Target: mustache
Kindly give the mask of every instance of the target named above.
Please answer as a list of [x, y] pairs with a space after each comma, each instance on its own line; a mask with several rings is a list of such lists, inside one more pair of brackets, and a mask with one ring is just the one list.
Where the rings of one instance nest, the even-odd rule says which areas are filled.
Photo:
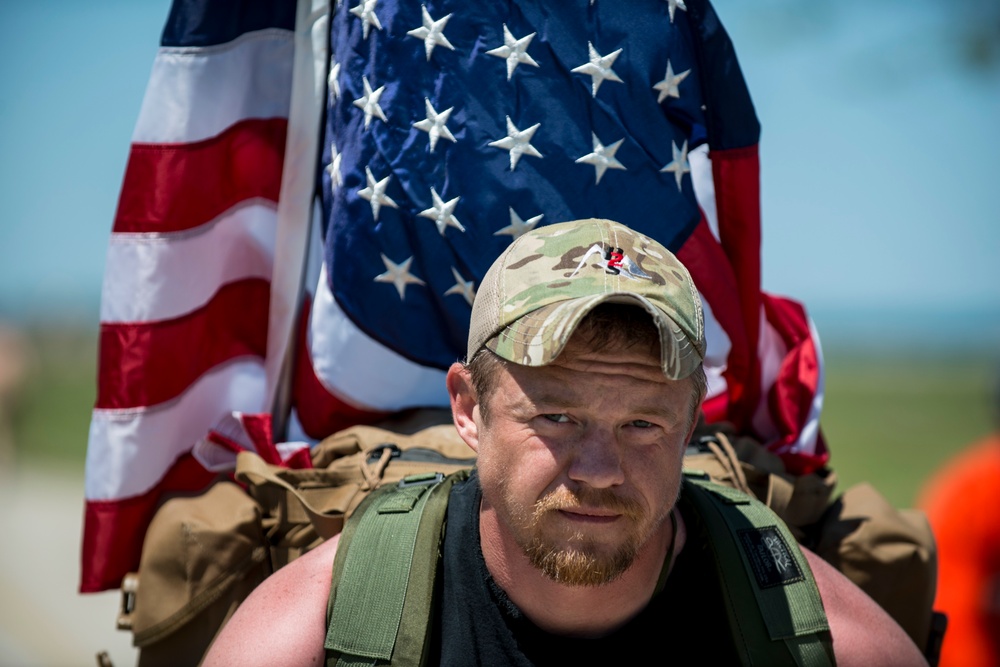
[[535, 503], [533, 515], [537, 518], [550, 511], [583, 507], [608, 510], [633, 519], [642, 516], [642, 507], [636, 500], [620, 496], [610, 489], [574, 488], [559, 487], [544, 496]]

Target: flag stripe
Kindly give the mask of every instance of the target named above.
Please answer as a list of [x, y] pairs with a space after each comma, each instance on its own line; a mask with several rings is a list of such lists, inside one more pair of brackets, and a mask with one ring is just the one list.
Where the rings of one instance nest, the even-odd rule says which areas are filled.
[[722, 250], [703, 219], [677, 254], [678, 257], [691, 274], [696, 286], [703, 297], [711, 306], [715, 318], [727, 333], [732, 351], [728, 363], [733, 363], [732, 354], [741, 355], [745, 365], [748, 347], [743, 326], [736, 279]]
[[772, 449], [782, 455], [793, 453], [798, 455], [794, 460], [798, 463], [807, 455], [812, 465], [825, 463], [828, 455], [824, 447], [817, 448], [811, 440], [819, 434], [817, 429], [804, 430], [803, 425], [818, 421], [823, 395], [822, 361], [815, 334], [801, 304], [786, 298], [763, 294], [764, 311], [767, 318], [766, 327], [772, 330], [785, 349], [779, 353], [779, 362], [766, 405], [781, 437], [777, 442], [771, 444]]
[[[156, 486], [139, 496], [115, 501], [102, 501], [88, 500], [85, 505], [85, 524], [87, 528], [83, 535], [82, 550], [83, 557], [80, 589], [81, 593], [96, 592], [119, 586], [122, 573], [127, 572], [139, 562], [143, 536], [165, 490], [172, 492], [197, 492], [207, 487], [215, 478], [215, 474], [206, 472], [189, 454], [178, 459]], [[127, 535], [134, 539], [115, 539], [121, 535]], [[115, 548], [105, 548], [106, 544], [113, 544]]]
[[225, 45], [208, 49], [162, 48], [155, 58], [147, 90], [132, 138], [133, 143], [165, 143], [196, 142], [216, 136], [235, 123], [248, 118], [264, 118], [287, 117], [292, 77], [292, 59], [294, 51], [294, 36], [292, 32], [270, 30], [244, 35]]
[[444, 381], [445, 371], [418, 364], [404, 357], [369, 337], [350, 320], [337, 303], [329, 289], [324, 265], [314, 301], [309, 332], [309, 348], [313, 357], [317, 377], [334, 395], [349, 396], [355, 407], [375, 411], [392, 411], [427, 405], [447, 405], [449, 401]]
[[739, 383], [730, 383], [730, 417], [739, 429], [749, 425], [759, 394], [759, 371], [756, 361], [756, 356], [761, 314], [760, 295], [760, 224], [759, 201], [759, 165], [756, 145], [748, 148], [723, 151], [712, 151], [711, 155], [718, 219], [720, 241], [736, 279], [732, 286], [737, 290], [742, 319], [745, 347], [734, 346], [735, 360], [730, 369], [731, 375], [736, 372], [743, 381]]
[[253, 198], [262, 198], [276, 202], [279, 194], [287, 120], [282, 118], [243, 120], [216, 137], [191, 144], [133, 144], [125, 176], [114, 227], [115, 233], [165, 233], [191, 229], [214, 219], [241, 201]]
[[292, 403], [296, 406], [293, 419], [295, 426], [290, 431], [299, 430], [308, 437], [316, 440], [355, 424], [368, 424], [373, 423], [387, 416], [387, 412], [363, 409], [349, 404], [331, 392], [323, 383], [317, 375], [314, 368], [314, 361], [307, 339], [307, 334], [311, 310], [307, 304], [303, 310], [297, 345], [297, 355], [292, 392]]
[[161, 46], [208, 46], [228, 42], [245, 33], [270, 28], [278, 28], [291, 31], [295, 29], [296, 3], [291, 1], [265, 2], [258, 0], [238, 0], [226, 2], [213, 2], [209, 0], [174, 0], [161, 37]]
[[100, 340], [101, 370], [99, 376], [97, 409], [123, 409], [155, 405], [174, 398], [205, 373], [217, 365], [241, 356], [263, 357], [266, 350], [269, 282], [258, 279], [248, 279], [222, 286], [205, 307], [177, 319], [150, 323], [102, 324]]
[[144, 234], [113, 234], [110, 241], [101, 304], [101, 321], [105, 323], [151, 321], [176, 318], [204, 306], [221, 285], [249, 278], [269, 279], [273, 263], [276, 216], [274, 203], [263, 200], [251, 200], [238, 205], [215, 220], [189, 232], [166, 235]]
[[174, 401], [164, 405], [127, 411], [96, 409], [93, 413], [89, 437], [85, 493], [88, 500], [109, 500], [125, 498], [144, 493], [157, 484], [179, 456], [191, 449], [194, 444], [207, 433], [208, 426], [217, 422], [220, 416], [236, 410], [251, 412], [262, 412], [265, 380], [263, 366], [258, 358], [245, 358], [232, 361], [205, 374]]

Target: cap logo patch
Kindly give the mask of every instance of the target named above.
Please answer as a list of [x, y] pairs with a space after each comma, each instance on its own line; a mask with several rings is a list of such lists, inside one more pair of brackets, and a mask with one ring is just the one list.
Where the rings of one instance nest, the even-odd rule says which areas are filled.
[[603, 259], [598, 265], [604, 268], [607, 273], [613, 275], [622, 275], [627, 278], [651, 280], [651, 276], [644, 272], [632, 259], [625, 255], [622, 248], [611, 246], [604, 248], [597, 244], [593, 244], [586, 252], [574, 271], [568, 277], [573, 277], [583, 268], [591, 257], [596, 254]]
[[625, 257], [621, 248], [616, 248], [608, 247], [605, 256], [606, 270], [609, 274], [616, 275], [620, 274], [622, 262]]

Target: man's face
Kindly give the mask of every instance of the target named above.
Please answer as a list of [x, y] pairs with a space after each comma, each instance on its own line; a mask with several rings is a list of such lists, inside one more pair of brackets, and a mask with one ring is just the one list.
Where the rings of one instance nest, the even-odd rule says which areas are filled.
[[657, 350], [615, 347], [594, 353], [575, 337], [551, 365], [536, 368], [507, 364], [500, 368], [498, 386], [489, 399], [489, 420], [479, 424], [478, 468], [485, 504], [496, 510], [499, 522], [535, 565], [554, 580], [573, 585], [597, 585], [611, 581], [627, 569], [646, 541], [662, 530], [679, 493], [683, 451], [690, 433], [693, 398], [689, 380], [671, 382], [663, 376]]

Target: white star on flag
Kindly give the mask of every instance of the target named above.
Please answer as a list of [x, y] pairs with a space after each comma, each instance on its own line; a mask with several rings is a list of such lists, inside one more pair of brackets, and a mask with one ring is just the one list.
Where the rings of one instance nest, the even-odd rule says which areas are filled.
[[486, 52], [487, 54], [506, 59], [507, 71], [507, 80], [510, 81], [514, 71], [519, 64], [528, 64], [539, 68], [538, 63], [526, 52], [532, 40], [536, 33], [532, 33], [517, 40], [504, 23], [503, 27], [504, 35], [504, 45]]
[[418, 38], [423, 40], [425, 45], [426, 59], [429, 61], [435, 46], [440, 45], [454, 51], [454, 47], [443, 34], [446, 25], [452, 14], [449, 14], [438, 20], [434, 21], [427, 10], [426, 6], [422, 5], [422, 17], [423, 25], [407, 32], [408, 35]]
[[509, 207], [510, 225], [494, 232], [494, 236], [510, 235], [514, 241], [527, 232], [533, 229], [544, 216], [544, 214], [537, 215], [526, 221], [522, 220], [512, 207]]
[[675, 75], [673, 72], [671, 63], [668, 58], [666, 73], [664, 79], [653, 86], [654, 89], [659, 91], [657, 102], [661, 104], [666, 97], [680, 98], [680, 94], [678, 86], [690, 73], [690, 69]]
[[387, 270], [373, 279], [377, 282], [392, 283], [395, 287], [401, 300], [405, 300], [405, 289], [408, 284], [426, 285], [424, 281], [416, 277], [409, 272], [409, 268], [414, 258], [413, 255], [398, 265], [389, 259], [384, 253], [380, 253], [383, 262]]
[[331, 163], [325, 168], [331, 180], [331, 189], [339, 188], [342, 184], [341, 162], [342, 158], [335, 143], [331, 143]]
[[351, 14], [353, 14], [363, 21], [363, 38], [367, 39], [372, 26], [381, 31], [382, 27], [377, 16], [374, 12], [378, 0], [362, 0], [359, 5], [349, 10]]
[[461, 294], [471, 307], [475, 297], [474, 281], [465, 281], [455, 267], [450, 267], [457, 283], [447, 290], [443, 295]]
[[668, 4], [668, 9], [671, 23], [673, 23], [676, 9], [679, 8], [684, 11], [687, 11], [687, 8], [685, 4], [684, 0], [667, 0]]
[[617, 82], [623, 82], [613, 70], [612, 66], [615, 60], [621, 53], [623, 49], [620, 48], [610, 54], [603, 56], [595, 49], [592, 43], [588, 42], [589, 55], [590, 61], [587, 63], [571, 70], [572, 72], [585, 74], [592, 77], [592, 96], [595, 97], [601, 84], [605, 80]]
[[339, 99], [340, 95], [340, 90], [339, 75], [341, 68], [341, 64], [331, 60], [330, 72], [328, 76], [328, 86], [331, 94], [331, 98], [335, 101]]
[[380, 181], [376, 181], [369, 167], [366, 166], [367, 187], [358, 191], [358, 195], [362, 198], [370, 202], [373, 215], [375, 222], [378, 221], [380, 210], [383, 205], [393, 208], [398, 208], [397, 204], [389, 197], [385, 195], [385, 191], [392, 176], [387, 176]]
[[682, 147], [679, 151], [675, 143], [672, 139], [672, 147], [673, 161], [660, 170], [661, 172], [670, 172], [674, 173], [678, 190], [681, 190], [683, 175], [691, 171], [688, 159], [688, 147], [687, 140], [684, 141]]
[[489, 143], [488, 145], [510, 151], [510, 170], [514, 170], [521, 156], [525, 154], [540, 158], [544, 157], [530, 143], [533, 135], [540, 126], [540, 122], [522, 131], [514, 125], [508, 115], [506, 120], [508, 136], [504, 138]]
[[428, 133], [430, 152], [434, 152], [436, 144], [439, 138], [442, 137], [452, 142], [456, 142], [455, 138], [446, 125], [450, 114], [455, 107], [451, 107], [446, 110], [439, 113], [435, 111], [429, 99], [425, 98], [425, 105], [427, 117], [423, 120], [413, 123], [413, 127]]
[[434, 221], [441, 236], [444, 236], [447, 227], [452, 226], [463, 232], [467, 231], [453, 214], [455, 208], [460, 198], [457, 197], [445, 203], [432, 186], [431, 191], [433, 206], [417, 214], [421, 217], [429, 218]]
[[374, 115], [384, 122], [388, 121], [379, 104], [379, 99], [384, 92], [385, 86], [380, 86], [377, 90], [372, 90], [370, 84], [365, 76], [363, 76], [363, 84], [365, 93], [361, 98], [354, 100], [353, 105], [363, 110], [365, 117], [364, 126], [367, 130]]
[[595, 183], [599, 183], [602, 177], [607, 169], [627, 169], [615, 158], [615, 154], [625, 139], [621, 139], [610, 145], [605, 147], [600, 141], [596, 135], [592, 133], [593, 152], [578, 159], [574, 162], [594, 165], [596, 178]]

